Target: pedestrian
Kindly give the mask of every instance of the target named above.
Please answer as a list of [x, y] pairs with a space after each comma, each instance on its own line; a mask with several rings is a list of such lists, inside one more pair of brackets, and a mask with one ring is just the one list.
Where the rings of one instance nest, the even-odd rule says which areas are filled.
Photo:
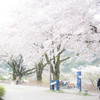
[[100, 77], [97, 82], [97, 86], [99, 90], [99, 100], [100, 98]]
[[19, 77], [17, 77], [16, 80], [16, 85], [18, 85], [19, 81]]

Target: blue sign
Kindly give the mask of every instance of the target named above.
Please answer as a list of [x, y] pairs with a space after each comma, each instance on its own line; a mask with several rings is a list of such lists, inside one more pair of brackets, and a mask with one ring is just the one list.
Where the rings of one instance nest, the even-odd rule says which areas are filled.
[[[54, 90], [55, 85], [54, 87], [55, 84], [52, 84], [51, 86], [51, 90]], [[51, 79], [51, 83], [54, 83], [56, 81], [52, 80]]]
[[77, 87], [79, 90], [80, 92], [81, 90], [81, 71], [78, 71], [77, 74]]
[[59, 91], [60, 89], [60, 81], [58, 80], [56, 80], [56, 90]]

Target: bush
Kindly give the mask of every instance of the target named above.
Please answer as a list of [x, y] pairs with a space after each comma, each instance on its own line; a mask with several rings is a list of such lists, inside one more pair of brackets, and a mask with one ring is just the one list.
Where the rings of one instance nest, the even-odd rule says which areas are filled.
[[0, 86], [0, 98], [1, 98], [5, 95], [5, 91], [6, 92], [4, 87], [2, 86]]
[[4, 79], [0, 74], [0, 80], [4, 80]]

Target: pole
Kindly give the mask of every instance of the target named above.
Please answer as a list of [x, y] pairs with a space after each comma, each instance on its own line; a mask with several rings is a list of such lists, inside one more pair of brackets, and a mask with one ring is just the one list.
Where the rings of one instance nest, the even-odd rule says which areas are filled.
[[[50, 65], [50, 85], [51, 83], [51, 63]], [[50, 86], [50, 91], [51, 89], [51, 84]]]
[[[51, 83], [51, 49], [50, 51], [50, 85]], [[50, 86], [50, 91], [51, 89], [51, 84]]]

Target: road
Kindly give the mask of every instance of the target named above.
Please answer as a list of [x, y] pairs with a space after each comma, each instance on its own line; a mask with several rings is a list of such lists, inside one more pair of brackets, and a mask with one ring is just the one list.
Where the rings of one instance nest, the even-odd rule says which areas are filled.
[[68, 93], [62, 93], [48, 92], [49, 88], [41, 87], [31, 86], [17, 85], [11, 84], [13, 85], [7, 84], [1, 84], [0, 82], [0, 85], [4, 86], [6, 90], [6, 94], [4, 98], [4, 100], [99, 100], [98, 95], [88, 96], [84, 96]]

